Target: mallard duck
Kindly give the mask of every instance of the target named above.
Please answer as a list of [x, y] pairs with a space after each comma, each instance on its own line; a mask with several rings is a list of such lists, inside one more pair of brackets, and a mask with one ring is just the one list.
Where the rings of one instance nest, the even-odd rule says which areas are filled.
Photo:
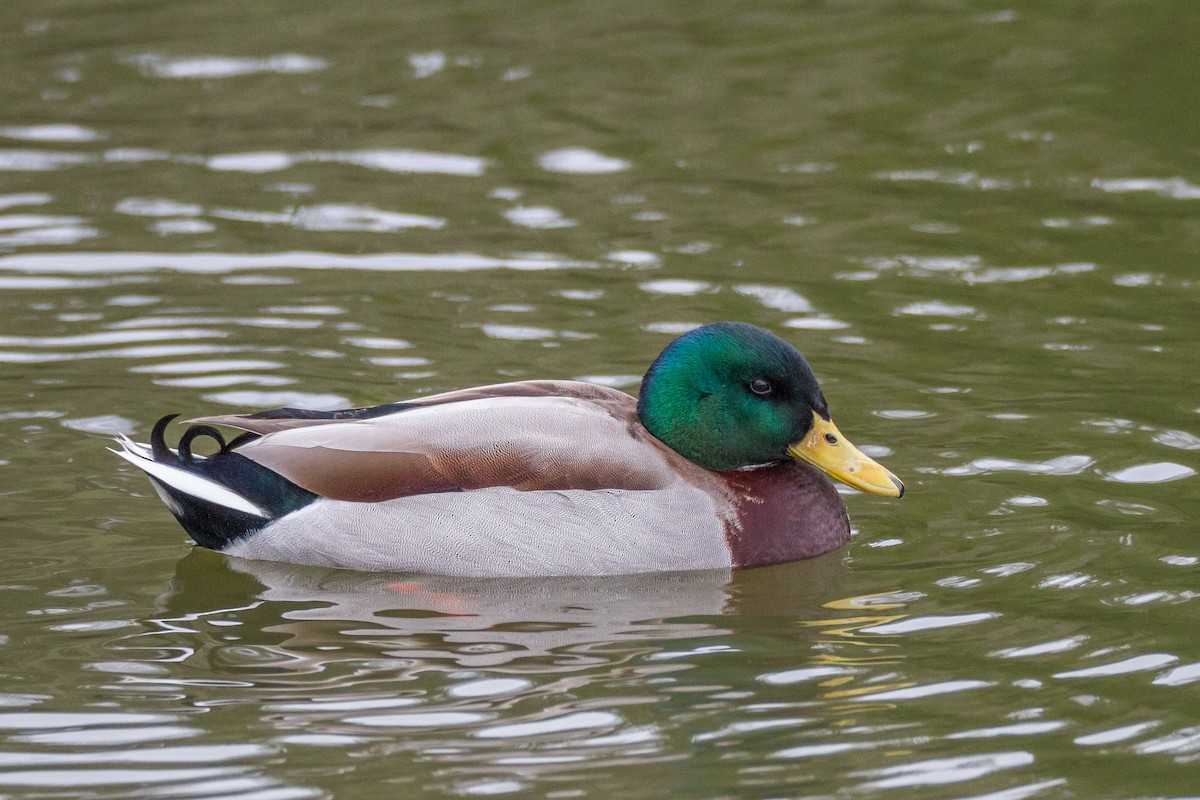
[[[796, 348], [777, 336], [747, 323], [721, 322], [697, 328], [672, 341], [649, 367], [638, 400], [616, 389], [574, 381], [534, 380], [471, 388], [381, 406], [333, 411], [288, 409], [193, 419], [173, 451], [164, 439], [172, 415], [157, 421], [148, 446], [121, 437], [117, 454], [147, 473], [162, 500], [197, 544], [239, 557], [364, 570], [476, 576], [594, 575], [749, 567], [810, 558], [842, 546], [851, 536], [847, 512], [828, 475], [869, 494], [902, 497], [902, 481], [852, 445], [837, 429], [812, 370]], [[214, 438], [220, 450], [206, 457], [192, 453], [192, 443], [201, 436]], [[245, 431], [229, 442], [212, 424]]]

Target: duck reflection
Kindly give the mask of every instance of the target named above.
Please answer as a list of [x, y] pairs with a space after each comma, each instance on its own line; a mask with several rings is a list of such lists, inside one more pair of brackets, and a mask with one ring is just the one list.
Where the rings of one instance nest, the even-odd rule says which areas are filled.
[[233, 649], [217, 661], [243, 656], [249, 669], [271, 668], [307, 672], [332, 660], [401, 659], [418, 669], [493, 669], [524, 671], [565, 671], [623, 662], [661, 650], [678, 650], [680, 640], [723, 639], [758, 615], [820, 618], [823, 603], [835, 597], [846, 564], [840, 553], [798, 563], [737, 573], [724, 570], [602, 577], [470, 579], [437, 576], [370, 573], [230, 558], [196, 550], [180, 561], [166, 607], [178, 619], [212, 619], [214, 615], [236, 618], [236, 644], [214, 646]]

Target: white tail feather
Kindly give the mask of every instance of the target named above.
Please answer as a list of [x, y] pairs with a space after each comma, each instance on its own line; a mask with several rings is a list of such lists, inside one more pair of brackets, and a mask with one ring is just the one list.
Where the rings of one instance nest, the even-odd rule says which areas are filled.
[[[123, 433], [117, 433], [117, 441], [123, 449], [132, 453], [142, 458], [153, 460], [152, 450], [149, 445], [133, 441]], [[110, 449], [111, 452], [117, 452]]]
[[181, 468], [153, 460], [151, 448], [122, 436], [117, 440], [122, 449], [108, 449], [157, 480], [177, 491], [220, 506], [265, 518], [271, 516], [258, 506], [235, 492], [209, 479]]

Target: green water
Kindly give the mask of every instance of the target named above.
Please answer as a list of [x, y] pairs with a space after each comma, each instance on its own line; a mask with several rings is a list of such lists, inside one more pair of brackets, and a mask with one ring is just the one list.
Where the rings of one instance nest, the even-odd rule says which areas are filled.
[[[1197, 638], [1200, 395], [1196, 392], [1200, 168], [1196, 129], [1199, 9], [1194, 2], [414, 3], [41, 3], [0, 5], [0, 796], [11, 797], [225, 797], [243, 800], [483, 796], [562, 798], [1180, 798], [1198, 796], [1200, 648]], [[788, 337], [812, 361], [841, 429], [907, 482], [903, 501], [846, 495], [856, 533], [850, 548], [810, 562], [746, 572], [572, 581], [493, 582], [405, 579], [237, 561], [192, 548], [146, 482], [104, 449], [117, 431], [142, 439], [160, 414], [379, 403], [456, 387], [529, 377], [583, 378], [629, 389], [673, 334], [716, 319], [746, 319]]]

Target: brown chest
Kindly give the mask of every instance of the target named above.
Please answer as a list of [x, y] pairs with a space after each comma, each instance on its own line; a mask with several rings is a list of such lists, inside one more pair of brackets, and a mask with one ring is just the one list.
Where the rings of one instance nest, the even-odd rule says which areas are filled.
[[814, 467], [798, 462], [785, 462], [748, 470], [729, 471], [720, 474], [731, 495], [734, 512], [725, 532], [734, 567], [748, 567], [808, 559], [840, 547], [850, 540], [849, 520], [845, 507], [832, 483]]

